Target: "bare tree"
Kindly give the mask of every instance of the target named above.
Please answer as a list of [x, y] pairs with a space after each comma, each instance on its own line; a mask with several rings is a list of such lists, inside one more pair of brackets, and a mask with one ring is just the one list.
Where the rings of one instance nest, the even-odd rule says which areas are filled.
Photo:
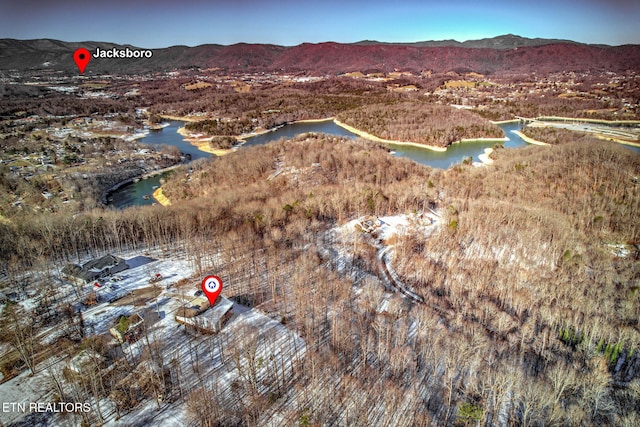
[[198, 425], [206, 427], [211, 427], [219, 425], [222, 416], [219, 404], [220, 401], [219, 396], [215, 389], [199, 387], [190, 393], [187, 398], [187, 415], [189, 419]]
[[37, 336], [38, 330], [33, 318], [24, 310], [20, 310], [16, 304], [9, 303], [5, 307], [2, 314], [2, 337], [3, 341], [8, 342], [19, 354], [20, 358], [25, 364], [30, 371], [31, 375], [35, 374], [35, 358], [37, 347]]

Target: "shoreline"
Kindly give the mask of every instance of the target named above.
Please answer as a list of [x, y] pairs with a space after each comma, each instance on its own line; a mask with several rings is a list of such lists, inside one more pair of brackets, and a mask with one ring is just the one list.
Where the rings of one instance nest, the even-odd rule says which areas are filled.
[[146, 129], [150, 131], [159, 131], [170, 125], [170, 123], [168, 122], [163, 121], [162, 123], [154, 124], [147, 122], [145, 122]]
[[[403, 141], [389, 140], [378, 137], [341, 122], [336, 117], [330, 117], [326, 118], [298, 120], [280, 125], [270, 129], [263, 129], [243, 134], [235, 137], [239, 143], [238, 146], [228, 150], [210, 148], [208, 139], [213, 138], [210, 136], [204, 137], [192, 137], [185, 127], [180, 127], [177, 132], [182, 136], [184, 140], [202, 151], [218, 156], [222, 156], [234, 151], [245, 142], [249, 138], [266, 134], [277, 130], [289, 124], [319, 123], [331, 121], [338, 126], [358, 136], [368, 140], [385, 144], [400, 146], [408, 146], [425, 149], [438, 152], [446, 152], [448, 147], [442, 147], [408, 141]], [[509, 140], [507, 136], [500, 138], [476, 138], [462, 139], [451, 143], [450, 145], [459, 143], [474, 142], [505, 142]], [[198, 120], [187, 117], [160, 115], [162, 117], [171, 120], [190, 122], [197, 122]], [[490, 122], [494, 124], [513, 123], [518, 123], [520, 119], [514, 119], [510, 120], [494, 122]]]
[[174, 165], [138, 175], [119, 182], [109, 188], [103, 192], [102, 200], [102, 204], [106, 206], [110, 205], [108, 202], [108, 198], [110, 194], [116, 191], [122, 187], [126, 185], [134, 182], [137, 180], [146, 179], [175, 169], [183, 165], [185, 163], [179, 163]]
[[152, 197], [161, 205], [165, 207], [171, 205], [171, 201], [165, 196], [163, 192], [162, 187], [158, 187], [152, 194]]
[[455, 144], [474, 142], [492, 142], [499, 143], [509, 141], [508, 137], [495, 138], [487, 137], [463, 139], [452, 142], [448, 147], [441, 147], [406, 141], [402, 141], [386, 140], [367, 133], [345, 124], [334, 119], [335, 124], [353, 133], [366, 139], [387, 144], [401, 146], [409, 146], [427, 149], [440, 152], [446, 152], [449, 146]]
[[[183, 140], [194, 146], [199, 150], [219, 157], [228, 154], [235, 150], [231, 149], [227, 150], [210, 148], [208, 141], [205, 141], [201, 138], [192, 137], [189, 131], [188, 132], [184, 126], [177, 129], [177, 133], [183, 137]], [[163, 119], [174, 121], [189, 122], [196, 122], [206, 120], [206, 118], [199, 119], [183, 116], [159, 115]], [[163, 127], [157, 130], [165, 128]], [[206, 137], [210, 139], [212, 137]]]
[[[616, 137], [617, 135], [606, 134], [601, 128], [600, 131], [596, 128], [583, 130], [569, 129], [561, 127], [557, 127], [553, 124], [558, 120], [541, 121], [535, 120], [530, 125], [531, 127], [544, 128], [556, 128], [565, 129], [570, 132], [581, 132], [591, 136], [597, 139], [604, 140], [616, 143], [640, 148], [640, 143], [629, 139], [624, 139], [624, 135], [619, 135], [621, 137]], [[615, 122], [608, 122], [614, 124], [608, 126], [614, 128], [616, 124], [621, 124], [622, 122], [619, 121]], [[605, 121], [599, 121], [599, 123], [591, 123], [594, 124], [599, 124], [603, 126], [607, 126], [607, 124], [601, 123]], [[571, 123], [575, 125], [576, 123]]]
[[329, 118], [313, 119], [307, 119], [294, 121], [279, 125], [273, 128], [259, 130], [237, 136], [238, 142], [246, 142], [246, 139], [249, 138], [266, 134], [272, 132], [276, 131], [281, 128], [285, 126], [293, 124], [316, 123], [320, 123], [334, 120], [334, 118], [330, 117]]
[[221, 157], [234, 151], [233, 149], [215, 149], [210, 147], [209, 141], [213, 137], [193, 137], [191, 133], [184, 127], [180, 127], [176, 132], [183, 137], [183, 140], [196, 147], [198, 150]]
[[161, 118], [174, 121], [191, 122], [197, 122], [202, 120], [206, 120], [205, 118], [201, 119], [197, 119], [185, 116], [181, 116], [163, 115], [159, 115]]
[[327, 117], [329, 118], [315, 119], [308, 119], [295, 121], [290, 124], [315, 123], [320, 123], [335, 120], [333, 117]]
[[479, 155], [478, 156], [479, 160], [481, 161], [483, 165], [492, 165], [494, 162], [494, 160], [490, 158], [490, 155], [494, 152], [493, 148], [485, 148], [483, 153]]
[[620, 139], [604, 136], [606, 135], [595, 133], [597, 134], [594, 134], [595, 138], [624, 145], [640, 148], [640, 142], [627, 141], [627, 140]]
[[462, 139], [454, 142], [450, 145], [462, 143], [477, 142], [493, 142], [498, 143], [510, 141], [509, 140], [507, 136], [500, 138], [492, 138], [488, 137], [484, 138], [480, 138]]
[[273, 132], [286, 125], [280, 125], [270, 129], [255, 130], [251, 132], [242, 134], [236, 137], [238, 141], [243, 143], [246, 142], [246, 139], [249, 138], [266, 134], [272, 132]]
[[539, 141], [527, 136], [520, 131], [513, 131], [513, 133], [517, 135], [526, 142], [533, 145], [543, 146], [547, 146], [551, 144], [549, 144], [542, 141]]
[[492, 121], [489, 122], [496, 125], [505, 124], [520, 123], [521, 120], [519, 119], [510, 119], [510, 120]]
[[440, 147], [423, 144], [412, 142], [395, 141], [391, 140], [386, 140], [357, 129], [341, 122], [336, 119], [332, 120], [336, 125], [341, 127], [363, 138], [376, 142], [384, 143], [393, 145], [406, 146], [411, 146], [428, 149], [434, 151], [444, 152], [448, 149], [445, 147]]

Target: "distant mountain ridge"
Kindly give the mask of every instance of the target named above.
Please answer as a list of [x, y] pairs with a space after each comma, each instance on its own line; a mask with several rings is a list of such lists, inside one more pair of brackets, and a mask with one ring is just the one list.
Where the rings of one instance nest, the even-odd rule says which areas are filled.
[[[454, 47], [475, 48], [498, 49], [510, 49], [524, 47], [544, 46], [543, 45], [564, 43], [573, 44], [583, 44], [575, 41], [561, 39], [527, 38], [511, 34], [507, 34], [490, 38], [486, 38], [461, 42], [452, 39], [435, 41], [428, 41], [393, 43], [365, 40], [355, 43], [357, 45], [373, 45], [378, 44], [421, 47]], [[595, 46], [605, 47], [608, 45], [600, 44]]]
[[[87, 69], [87, 74], [156, 72], [192, 68], [220, 68], [229, 72], [302, 72], [328, 74], [337, 74], [355, 71], [368, 72], [387, 72], [398, 70], [417, 72], [429, 71], [438, 72], [456, 71], [488, 74], [601, 70], [608, 71], [640, 70], [640, 45], [609, 46], [603, 45], [589, 45], [566, 40], [544, 39], [530, 39], [509, 34], [492, 38], [460, 42], [450, 40], [409, 43], [385, 43], [369, 41], [348, 44], [331, 42], [319, 43], [305, 43], [290, 47], [267, 44], [253, 44], [241, 43], [230, 45], [207, 44], [193, 47], [181, 46], [153, 49], [153, 57], [141, 59], [92, 59]], [[72, 58], [73, 50], [83, 46], [93, 52], [97, 48], [104, 49], [137, 48], [133, 46], [102, 42], [67, 42], [49, 39], [24, 40], [0, 39], [0, 70], [48, 70], [78, 73]]]

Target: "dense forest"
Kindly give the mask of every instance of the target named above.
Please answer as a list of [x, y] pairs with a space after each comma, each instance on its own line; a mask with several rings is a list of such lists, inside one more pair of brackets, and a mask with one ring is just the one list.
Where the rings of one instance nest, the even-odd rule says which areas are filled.
[[150, 110], [155, 113], [182, 115], [198, 112], [206, 112], [217, 119], [200, 123], [188, 123], [187, 129], [199, 132], [205, 131], [212, 135], [237, 135], [259, 128], [271, 128], [291, 121], [332, 117], [342, 111], [364, 105], [373, 100], [397, 99], [398, 95], [388, 93], [382, 84], [344, 78], [334, 78], [326, 80], [301, 84], [266, 84], [254, 87], [249, 92], [238, 92], [233, 85], [224, 85], [196, 91], [185, 91], [178, 82], [158, 82], [155, 86], [144, 86], [144, 98], [152, 106]]
[[375, 104], [343, 112], [338, 115], [339, 120], [355, 128], [384, 139], [389, 140], [420, 143], [433, 146], [444, 147], [463, 139], [486, 138], [500, 138], [504, 136], [503, 132], [495, 125], [473, 113], [448, 106], [433, 104], [415, 99], [413, 103]]
[[[201, 93], [198, 99], [202, 106], [189, 101], [189, 110], [180, 109], [181, 102], [174, 102], [169, 106], [155, 103], [154, 111], [173, 109], [178, 114], [187, 114], [194, 111], [208, 111], [218, 118], [186, 123], [186, 130], [220, 136], [236, 136], [260, 129], [266, 129], [298, 120], [336, 117], [346, 124], [383, 139], [414, 142], [443, 147], [461, 139], [503, 137], [502, 131], [486, 119], [475, 113], [429, 102], [414, 95], [389, 91], [378, 83], [341, 78], [330, 79], [331, 87], [326, 81], [311, 84], [264, 88], [248, 93], [220, 92]], [[394, 85], [416, 83], [411, 80], [386, 82], [389, 87]]]
[[[449, 198], [446, 210], [446, 228], [438, 238], [424, 238], [419, 234], [404, 237], [400, 244], [406, 251], [397, 251], [394, 264], [398, 272], [438, 311], [450, 328], [466, 331], [469, 341], [478, 340], [478, 334], [490, 338], [491, 344], [482, 343], [475, 351], [504, 353], [497, 358], [513, 361], [507, 364], [510, 380], [498, 373], [498, 380], [518, 384], [513, 392], [524, 410], [521, 424], [540, 424], [633, 425], [621, 415], [627, 413], [628, 386], [637, 390], [637, 347], [640, 342], [638, 330], [638, 245], [637, 211], [639, 204], [637, 184], [633, 180], [640, 170], [640, 162], [637, 155], [612, 143], [578, 141], [560, 146], [519, 150], [517, 154], [503, 150], [498, 151], [495, 169], [452, 169], [455, 179], [441, 182]], [[467, 378], [476, 388], [470, 397], [481, 398], [484, 378]], [[616, 253], [615, 247], [633, 242], [630, 256]], [[637, 413], [632, 412], [631, 419], [637, 420]]]
[[[293, 378], [267, 384], [268, 394], [246, 384], [238, 384], [237, 401], [205, 380], [178, 391], [167, 382], [152, 383], [154, 376], [131, 379], [133, 388], [189, 401], [206, 397], [228, 403], [219, 411], [204, 413], [191, 404], [188, 410], [195, 423], [217, 425], [232, 420], [245, 425], [267, 424], [276, 413], [281, 424], [428, 425], [636, 425], [640, 418], [639, 299], [640, 273], [637, 260], [640, 160], [636, 154], [609, 142], [570, 142], [557, 146], [494, 151], [495, 165], [482, 169], [462, 164], [444, 172], [390, 156], [385, 148], [367, 141], [308, 135], [236, 152], [216, 160], [194, 162], [189, 177], [177, 172], [163, 189], [174, 204], [168, 207], [131, 208], [124, 211], [96, 210], [72, 217], [56, 214], [0, 224], [0, 250], [4, 273], [18, 285], [24, 268], [48, 269], [67, 260], [77, 261], [88, 253], [137, 248], [185, 252], [198, 269], [218, 271], [226, 284], [225, 294], [251, 305], [266, 304], [306, 341], [307, 352]], [[417, 233], [398, 237], [390, 260], [400, 278], [425, 300], [415, 303], [396, 294], [389, 298], [376, 267], [376, 251], [365, 234], [344, 246], [331, 238], [330, 230], [360, 216], [423, 212], [432, 207], [443, 216], [440, 226], [427, 238]], [[135, 407], [125, 391], [110, 388], [117, 370], [102, 373], [102, 388], [86, 389], [100, 396], [121, 396], [119, 410], [125, 413]], [[342, 246], [350, 263], [339, 268], [325, 253]], [[169, 360], [153, 359], [166, 375], [177, 376]], [[96, 342], [91, 346], [114, 361], [120, 357]], [[33, 327], [47, 321], [51, 314], [41, 310]], [[150, 342], [148, 356], [152, 358], [161, 342]], [[81, 339], [69, 334], [72, 349], [80, 346]], [[202, 341], [218, 346], [215, 336]]]

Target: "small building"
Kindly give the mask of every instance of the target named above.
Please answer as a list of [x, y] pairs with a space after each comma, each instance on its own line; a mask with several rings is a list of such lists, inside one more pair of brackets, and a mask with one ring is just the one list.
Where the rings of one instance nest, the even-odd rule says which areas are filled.
[[142, 332], [142, 327], [144, 320], [141, 316], [136, 313], [134, 313], [128, 316], [119, 316], [116, 326], [109, 329], [110, 334], [121, 343], [127, 342], [132, 343], [138, 340]]
[[62, 270], [62, 274], [68, 279], [80, 284], [90, 284], [101, 278], [115, 274], [129, 268], [124, 259], [109, 254], [99, 258], [89, 261], [81, 266], [77, 264], [67, 264]]
[[69, 369], [77, 374], [84, 374], [91, 371], [96, 372], [100, 369], [101, 364], [104, 362], [105, 358], [101, 355], [91, 349], [88, 348], [81, 351], [75, 356], [70, 360], [67, 366]]
[[189, 329], [208, 334], [214, 334], [219, 332], [229, 320], [233, 314], [233, 302], [226, 298], [219, 296], [212, 307], [209, 306], [209, 300], [205, 297], [198, 297], [188, 303], [188, 307], [183, 307], [178, 310], [175, 317], [176, 321], [185, 325]]
[[377, 229], [381, 228], [381, 223], [379, 219], [375, 216], [367, 216], [357, 223], [356, 226], [360, 228], [360, 230], [366, 233], [371, 233]]

